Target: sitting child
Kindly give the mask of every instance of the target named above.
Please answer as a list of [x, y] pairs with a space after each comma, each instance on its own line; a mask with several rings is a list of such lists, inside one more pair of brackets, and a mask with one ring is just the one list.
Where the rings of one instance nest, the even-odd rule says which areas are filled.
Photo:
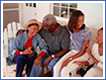
[[103, 28], [100, 28], [98, 31], [97, 39], [97, 43], [94, 44], [92, 50], [92, 56], [93, 60], [95, 63], [95, 64], [90, 70], [89, 69], [85, 75], [85, 77], [102, 77], [103, 75]]
[[[37, 20], [33, 19], [29, 21], [28, 21], [25, 27], [26, 27], [26, 31], [22, 32], [20, 32], [22, 31], [18, 32], [15, 42], [15, 47], [16, 53], [15, 51], [16, 55], [16, 65], [17, 63], [16, 68], [16, 77], [20, 77], [24, 76], [22, 75], [25, 65], [26, 67], [26, 75], [29, 76], [33, 65], [33, 62], [37, 63], [35, 64], [39, 64], [41, 63], [41, 59], [46, 55], [47, 51], [47, 46], [45, 42], [38, 33], [39, 29], [41, 25], [40, 24]], [[39, 47], [40, 51], [38, 54], [37, 51]]]
[[[85, 19], [83, 12], [79, 10], [77, 10], [73, 12], [69, 20], [68, 24], [67, 28], [68, 26], [68, 30], [70, 34], [70, 52], [66, 53], [56, 64], [54, 68], [54, 76], [64, 76], [62, 75], [60, 75], [61, 69], [63, 73], [64, 72], [63, 74], [66, 73], [62, 70], [65, 70], [62, 68], [66, 68], [63, 66], [67, 66], [67, 64], [71, 61], [80, 57], [80, 56], [85, 55], [87, 56], [87, 58], [83, 57], [81, 57], [81, 61], [84, 60], [88, 60], [89, 58], [87, 55], [89, 54], [86, 54], [87, 52], [88, 47], [91, 41], [91, 37], [92, 35], [89, 29], [89, 27], [88, 29], [84, 23], [84, 17]], [[76, 68], [74, 66], [76, 65], [73, 65], [73, 67], [71, 66], [72, 68]], [[89, 62], [84, 62], [85, 64]], [[74, 76], [77, 74], [73, 75], [75, 74], [72, 75]], [[70, 69], [72, 70], [74, 69]]]

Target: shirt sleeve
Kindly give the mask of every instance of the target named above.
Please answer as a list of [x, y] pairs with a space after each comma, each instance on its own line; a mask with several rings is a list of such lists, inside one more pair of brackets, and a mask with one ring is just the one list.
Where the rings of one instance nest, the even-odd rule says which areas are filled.
[[68, 31], [68, 30], [65, 29], [63, 33], [64, 33], [62, 37], [61, 46], [62, 49], [69, 49], [70, 45], [70, 35]]
[[38, 43], [38, 45], [40, 49], [40, 51], [39, 55], [42, 57], [43, 57], [48, 53], [47, 50], [48, 50], [46, 42], [45, 43], [44, 38], [43, 40], [39, 34]]
[[15, 39], [15, 49], [19, 48], [20, 41], [21, 37], [21, 35], [18, 35]]
[[18, 35], [15, 39], [15, 45], [14, 43], [15, 47], [14, 45], [15, 54], [18, 55], [20, 54], [20, 48], [21, 50], [20, 46], [20, 43], [22, 35], [21, 33], [20, 35]]
[[86, 29], [84, 35], [85, 33], [85, 40], [91, 40], [92, 34], [90, 30], [88, 29]]

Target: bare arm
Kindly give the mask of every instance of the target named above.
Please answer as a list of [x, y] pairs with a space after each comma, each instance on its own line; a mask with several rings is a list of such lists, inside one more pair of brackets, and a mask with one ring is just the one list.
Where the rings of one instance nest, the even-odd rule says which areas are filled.
[[90, 49], [89, 55], [93, 61], [93, 62], [97, 64], [99, 62], [92, 54], [91, 50]]
[[85, 40], [83, 44], [82, 48], [80, 52], [74, 55], [69, 57], [69, 58], [64, 61], [60, 69], [60, 70], [65, 66], [71, 61], [74, 59], [75, 59], [83, 55], [88, 48], [89, 44], [89, 40]]
[[89, 47], [89, 40], [85, 40], [81, 49], [78, 53], [68, 58], [70, 58], [75, 59], [81, 56], [86, 52], [88, 47]]

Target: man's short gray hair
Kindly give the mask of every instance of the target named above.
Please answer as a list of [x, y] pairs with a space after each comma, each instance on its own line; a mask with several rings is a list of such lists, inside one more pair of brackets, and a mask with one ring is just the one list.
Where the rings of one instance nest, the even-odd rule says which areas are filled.
[[43, 19], [43, 21], [48, 21], [48, 23], [53, 24], [53, 23], [57, 23], [57, 21], [54, 15], [50, 14], [47, 14]]

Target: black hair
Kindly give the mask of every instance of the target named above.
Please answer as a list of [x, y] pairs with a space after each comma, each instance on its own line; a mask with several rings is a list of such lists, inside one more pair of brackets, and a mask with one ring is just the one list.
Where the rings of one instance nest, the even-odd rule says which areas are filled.
[[[77, 21], [80, 16], [84, 16], [83, 12], [79, 10], [74, 10], [76, 11], [73, 11], [70, 17], [68, 24], [68, 29], [72, 32], [73, 32], [73, 28], [75, 28], [75, 26], [77, 23]], [[83, 24], [81, 28], [82, 29], [86, 28], [85, 27], [85, 24]]]

